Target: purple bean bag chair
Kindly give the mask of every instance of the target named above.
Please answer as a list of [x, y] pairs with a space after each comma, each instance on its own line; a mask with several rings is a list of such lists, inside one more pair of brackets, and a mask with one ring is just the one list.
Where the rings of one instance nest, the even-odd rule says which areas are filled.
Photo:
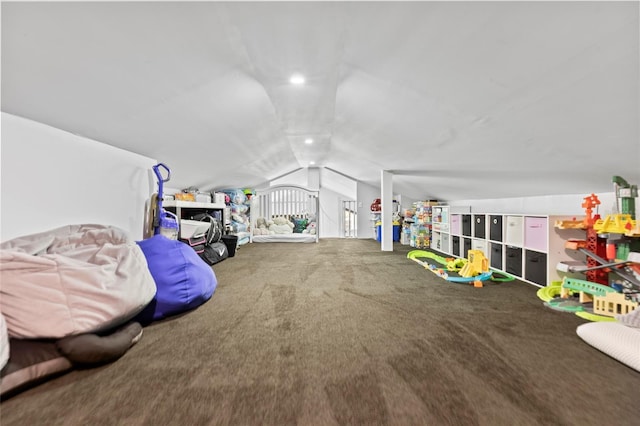
[[169, 239], [161, 235], [156, 235], [151, 238], [137, 242], [146, 258], [148, 266], [157, 288], [156, 295], [149, 305], [134, 319], [144, 325], [158, 320], [194, 309], [207, 301], [212, 297], [217, 285], [217, 280], [213, 269], [203, 261], [191, 247], [179, 241]]

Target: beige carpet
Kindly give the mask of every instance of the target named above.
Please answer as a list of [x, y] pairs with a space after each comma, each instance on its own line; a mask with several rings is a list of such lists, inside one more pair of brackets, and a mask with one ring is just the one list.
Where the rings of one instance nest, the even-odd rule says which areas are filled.
[[146, 327], [142, 340], [117, 362], [98, 368], [71, 372], [4, 401], [0, 406], [1, 425], [508, 425], [638, 425], [637, 409], [640, 374], [585, 344], [574, 331], [584, 321], [574, 315], [548, 310], [535, 295], [537, 287], [521, 282], [489, 284], [482, 288], [447, 282], [405, 257], [410, 248], [396, 244], [394, 252], [382, 252], [374, 240], [323, 239], [319, 244], [257, 244], [241, 246], [235, 256], [213, 267], [220, 284], [211, 300], [193, 312]]

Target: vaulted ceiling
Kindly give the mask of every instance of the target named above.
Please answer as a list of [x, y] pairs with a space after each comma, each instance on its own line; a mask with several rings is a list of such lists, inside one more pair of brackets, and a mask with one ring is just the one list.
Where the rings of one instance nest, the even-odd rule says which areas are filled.
[[[394, 192], [416, 197], [452, 200], [585, 193], [611, 190], [611, 177], [618, 174], [634, 184], [640, 182], [639, 81], [639, 2], [423, 2], [2, 2], [2, 110], [162, 161], [172, 168], [172, 186], [202, 188], [256, 185], [305, 166], [326, 167], [363, 182], [378, 186], [381, 169], [394, 172]], [[307, 82], [297, 87], [288, 81], [293, 73], [303, 74]]]

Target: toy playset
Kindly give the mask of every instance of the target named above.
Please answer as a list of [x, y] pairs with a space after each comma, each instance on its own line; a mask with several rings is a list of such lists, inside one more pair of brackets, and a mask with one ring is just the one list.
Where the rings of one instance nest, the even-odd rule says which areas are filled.
[[489, 281], [496, 282], [503, 282], [515, 280], [514, 278], [501, 272], [490, 269], [488, 265], [488, 260], [482, 251], [478, 250], [469, 250], [467, 259], [446, 258], [439, 256], [432, 252], [423, 250], [412, 250], [407, 255], [408, 258], [420, 264], [432, 272], [449, 282], [473, 284], [477, 288], [483, 287], [485, 282]]
[[[554, 283], [538, 291], [538, 297], [544, 301], [546, 306], [556, 310], [571, 312], [592, 321], [612, 321], [618, 316], [628, 314], [639, 306], [640, 279], [640, 229], [635, 219], [635, 199], [638, 194], [636, 185], [631, 185], [619, 176], [613, 176], [616, 199], [615, 212], [603, 218], [593, 212], [593, 208], [601, 204], [595, 193], [585, 197], [582, 206], [585, 210], [585, 217], [581, 220], [558, 221], [554, 226], [559, 229], [584, 229], [586, 236], [585, 240], [567, 240], [564, 248], [584, 255], [586, 262], [562, 262], [557, 265], [558, 270], [567, 274], [561, 282]], [[587, 280], [575, 278], [578, 273], [583, 273]]]

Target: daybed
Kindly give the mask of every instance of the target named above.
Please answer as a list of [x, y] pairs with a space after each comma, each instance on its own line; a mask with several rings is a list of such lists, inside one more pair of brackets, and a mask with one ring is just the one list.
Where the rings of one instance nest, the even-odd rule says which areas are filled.
[[305, 243], [318, 242], [319, 234], [318, 222], [319, 206], [319, 191], [293, 185], [280, 185], [256, 190], [252, 198], [251, 209], [251, 242], [301, 242]]

